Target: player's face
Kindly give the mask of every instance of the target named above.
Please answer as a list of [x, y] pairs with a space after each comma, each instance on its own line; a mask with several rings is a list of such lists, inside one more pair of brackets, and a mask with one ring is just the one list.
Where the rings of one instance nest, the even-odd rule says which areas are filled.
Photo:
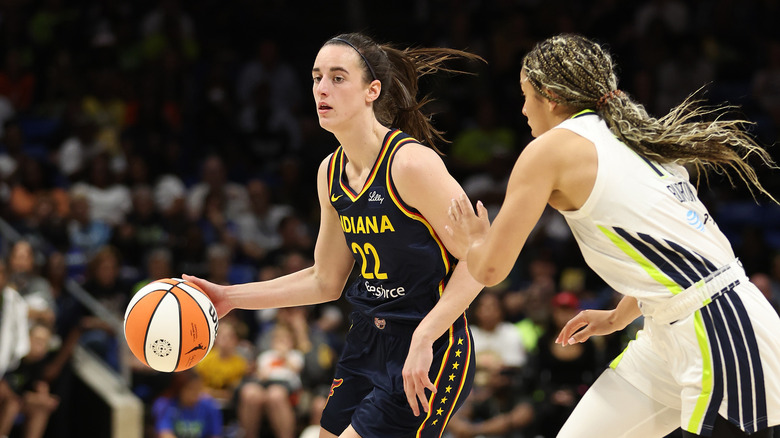
[[522, 110], [522, 114], [526, 116], [530, 127], [532, 136], [537, 137], [541, 135], [553, 127], [555, 124], [551, 123], [551, 114], [549, 104], [549, 100], [537, 92], [535, 88], [530, 83], [524, 71], [521, 74], [520, 83], [524, 98], [524, 102]]
[[329, 44], [321, 48], [315, 60], [312, 71], [313, 85], [313, 94], [320, 125], [325, 129], [331, 132], [351, 120], [362, 111], [370, 111], [371, 107], [366, 99], [368, 86], [364, 79], [364, 74], [359, 55], [355, 50], [348, 46], [340, 44]]

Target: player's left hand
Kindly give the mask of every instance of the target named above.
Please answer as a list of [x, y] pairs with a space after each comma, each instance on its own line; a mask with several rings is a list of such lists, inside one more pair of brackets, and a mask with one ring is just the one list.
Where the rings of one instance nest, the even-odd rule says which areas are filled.
[[419, 416], [420, 412], [419, 405], [422, 404], [424, 412], [429, 412], [429, 403], [428, 398], [425, 393], [425, 388], [435, 393], [436, 388], [429, 378], [429, 372], [433, 359], [433, 349], [432, 345], [419, 341], [413, 336], [409, 351], [402, 372], [405, 393], [409, 404], [415, 416]]
[[610, 334], [621, 328], [614, 324], [612, 316], [613, 310], [590, 310], [584, 310], [580, 312], [566, 323], [557, 337], [555, 342], [564, 346], [584, 342], [592, 336], [602, 336]]
[[488, 233], [490, 224], [487, 211], [481, 201], [478, 201], [476, 207], [477, 211], [475, 212], [468, 197], [463, 193], [458, 199], [452, 199], [451, 204], [448, 210], [448, 214], [452, 224], [444, 227], [448, 233], [455, 239], [458, 246], [467, 252], [472, 245], [483, 240]]

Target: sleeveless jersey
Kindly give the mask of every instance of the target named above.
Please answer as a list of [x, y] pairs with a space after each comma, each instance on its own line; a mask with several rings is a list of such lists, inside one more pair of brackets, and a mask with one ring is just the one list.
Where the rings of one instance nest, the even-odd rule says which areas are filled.
[[427, 220], [415, 209], [409, 206], [401, 199], [393, 182], [391, 167], [396, 152], [405, 144], [418, 141], [399, 130], [391, 130], [386, 136], [373, 168], [363, 187], [358, 193], [349, 186], [345, 170], [347, 158], [341, 146], [330, 157], [328, 177], [331, 203], [338, 213], [347, 244], [352, 252], [361, 275], [346, 290], [346, 298], [353, 306], [354, 310], [372, 318], [386, 318], [393, 321], [416, 325], [437, 303], [456, 261], [447, 250]]
[[676, 164], [660, 164], [639, 155], [615, 137], [603, 120], [589, 109], [559, 124], [556, 128], [570, 130], [593, 142], [597, 150], [598, 166], [595, 184], [589, 197], [580, 209], [575, 211], [561, 211], [569, 225], [587, 263], [602, 279], [618, 292], [635, 297], [642, 303], [658, 305], [735, 259], [730, 244], [700, 200], [685, 168]]

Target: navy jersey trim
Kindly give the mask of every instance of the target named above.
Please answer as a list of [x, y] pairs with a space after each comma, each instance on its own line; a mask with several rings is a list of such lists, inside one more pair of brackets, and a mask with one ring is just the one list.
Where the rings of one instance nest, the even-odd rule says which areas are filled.
[[417, 210], [405, 203], [400, 196], [393, 181], [391, 171], [396, 152], [404, 144], [418, 141], [411, 137], [399, 140], [390, 153], [385, 176], [389, 195], [399, 210], [409, 217], [422, 223], [428, 230], [432, 237], [439, 247], [445, 268], [445, 277], [439, 287], [441, 293], [452, 270], [454, 263], [454, 259], [432, 226], [424, 216]]
[[674, 242], [667, 240], [663, 240], [663, 244], [649, 235], [639, 232], [636, 237], [626, 230], [619, 227], [613, 227], [615, 232], [644, 256], [662, 273], [683, 289], [687, 288], [716, 270], [714, 264], [705, 258], [693, 252]]
[[[768, 418], [763, 369], [756, 339], [750, 319], [738, 293], [726, 293], [700, 310], [708, 335], [712, 351], [714, 386], [702, 426], [702, 434], [710, 435], [713, 425], [725, 392], [728, 402], [728, 420], [748, 433], [767, 428]], [[727, 379], [724, 385], [723, 376]]]

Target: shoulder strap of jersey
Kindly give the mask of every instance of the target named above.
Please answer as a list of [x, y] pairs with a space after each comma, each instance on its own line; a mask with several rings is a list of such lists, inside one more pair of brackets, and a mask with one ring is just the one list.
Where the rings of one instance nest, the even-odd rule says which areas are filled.
[[334, 178], [339, 178], [337, 168], [338, 157], [341, 155], [342, 148], [340, 145], [331, 155], [329, 160], [328, 167], [328, 189], [329, 193], [333, 193]]

